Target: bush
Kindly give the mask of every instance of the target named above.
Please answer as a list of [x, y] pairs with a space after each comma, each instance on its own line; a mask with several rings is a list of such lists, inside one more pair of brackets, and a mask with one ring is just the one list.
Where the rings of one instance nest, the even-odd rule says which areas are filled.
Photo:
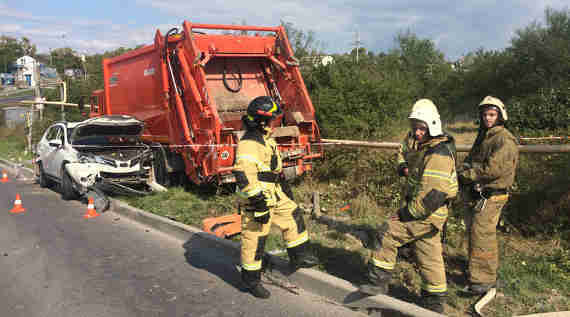
[[564, 88], [542, 89], [536, 94], [529, 95], [512, 99], [509, 114], [509, 125], [520, 134], [529, 135], [539, 135], [560, 134], [564, 136], [570, 132], [570, 87]]

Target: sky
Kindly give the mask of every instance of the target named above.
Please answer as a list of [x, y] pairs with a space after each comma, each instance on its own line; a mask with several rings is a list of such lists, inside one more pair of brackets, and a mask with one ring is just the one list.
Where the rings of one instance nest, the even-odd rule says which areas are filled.
[[63, 1], [59, 0], [0, 0], [0, 34], [18, 38], [27, 37], [36, 45], [39, 53], [46, 53], [55, 48], [70, 47], [80, 53], [89, 55], [115, 49], [152, 43], [156, 30], [160, 29], [163, 34], [172, 27], [180, 27], [185, 19], [194, 23], [225, 24], [241, 24], [244, 20], [248, 25], [275, 26], [284, 21], [303, 31], [313, 31], [325, 53], [344, 53], [351, 50], [358, 37], [362, 46], [375, 53], [386, 52], [395, 47], [395, 37], [400, 32], [410, 31], [422, 39], [431, 39], [449, 61], [453, 61], [468, 53], [480, 48], [498, 50], [508, 47], [517, 30], [536, 22], [543, 23], [547, 6], [556, 10], [568, 10], [568, 0], [478, 0], [474, 1], [412, 0], [385, 1], [381, 0], [314, 0], [310, 1], [290, 0], [271, 1], [253, 0], [88, 0]]

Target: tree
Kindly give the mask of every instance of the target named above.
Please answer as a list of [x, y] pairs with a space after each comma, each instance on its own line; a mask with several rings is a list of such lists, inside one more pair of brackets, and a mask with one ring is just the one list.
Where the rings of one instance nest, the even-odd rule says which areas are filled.
[[520, 91], [536, 91], [540, 88], [553, 87], [557, 86], [562, 82], [568, 80], [568, 75], [570, 72], [570, 10], [562, 11], [558, 11], [548, 8], [545, 11], [546, 27], [536, 22], [516, 32], [516, 36], [511, 40], [512, 46], [506, 50], [513, 55], [514, 63], [512, 67], [513, 72], [512, 76], [517, 79], [516, 84], [516, 89]]
[[27, 37], [22, 37], [20, 41], [20, 45], [22, 49], [24, 54], [30, 56], [35, 56], [36, 54], [36, 47], [34, 43], [33, 45]]
[[51, 57], [54, 65], [58, 73], [63, 74], [65, 70], [71, 68], [73, 69], [82, 68], [82, 63], [76, 52], [72, 49], [68, 47], [58, 48], [51, 51]]
[[19, 41], [15, 38], [7, 36], [2, 35], [0, 38], [0, 62], [2, 66], [0, 72], [9, 72], [11, 69], [11, 65], [21, 56], [25, 55], [25, 51], [21, 41]]
[[285, 31], [293, 50], [296, 57], [300, 59], [307, 56], [316, 55], [320, 54], [320, 48], [319, 50], [320, 43], [316, 40], [314, 31], [305, 31], [295, 28], [291, 22], [287, 22], [281, 21], [281, 25], [285, 28]]
[[450, 65], [445, 61], [443, 53], [436, 48], [434, 42], [428, 39], [420, 39], [413, 33], [409, 31], [401, 32], [394, 38], [399, 47], [394, 51], [400, 58], [400, 67], [402, 74], [414, 82], [415, 98], [428, 97], [433, 98], [438, 95], [437, 89], [439, 88], [440, 84], [444, 82], [451, 71]]

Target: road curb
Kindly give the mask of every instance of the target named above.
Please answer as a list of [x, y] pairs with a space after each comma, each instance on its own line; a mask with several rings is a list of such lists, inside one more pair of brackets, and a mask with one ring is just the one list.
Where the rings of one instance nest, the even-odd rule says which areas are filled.
[[[219, 247], [223, 248], [239, 258], [240, 250], [240, 244], [234, 241], [223, 239], [205, 232], [197, 228], [133, 207], [122, 201], [112, 199], [111, 211], [135, 221], [149, 226], [159, 231], [183, 241], [188, 241], [196, 235]], [[273, 264], [275, 265], [275, 269], [272, 273], [288, 279], [301, 288], [342, 303], [356, 293], [357, 288], [350, 283], [344, 280], [314, 269], [301, 269], [290, 275], [287, 268], [288, 262], [276, 256], [269, 255]], [[397, 312], [405, 316], [424, 317], [438, 317], [443, 315], [427, 310], [413, 304], [383, 295], [379, 295], [366, 300], [366, 305], [372, 308], [380, 308]]]
[[[25, 181], [33, 180], [35, 175], [33, 170], [27, 167], [26, 167], [22, 164], [17, 164], [5, 159], [1, 158], [0, 159], [0, 164], [3, 164], [8, 166], [9, 167], [5, 168], [9, 170], [11, 174], [15, 174], [15, 179]], [[22, 176], [22, 174], [29, 174], [26, 176]]]

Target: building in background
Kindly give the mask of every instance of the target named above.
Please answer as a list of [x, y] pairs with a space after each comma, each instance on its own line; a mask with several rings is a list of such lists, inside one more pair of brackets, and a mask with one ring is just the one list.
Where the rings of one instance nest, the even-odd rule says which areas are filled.
[[34, 86], [36, 82], [35, 68], [37, 61], [33, 58], [29, 56], [25, 55], [17, 59], [15, 63], [16, 69], [15, 76], [15, 80], [17, 85], [25, 82], [29, 88], [30, 87]]

